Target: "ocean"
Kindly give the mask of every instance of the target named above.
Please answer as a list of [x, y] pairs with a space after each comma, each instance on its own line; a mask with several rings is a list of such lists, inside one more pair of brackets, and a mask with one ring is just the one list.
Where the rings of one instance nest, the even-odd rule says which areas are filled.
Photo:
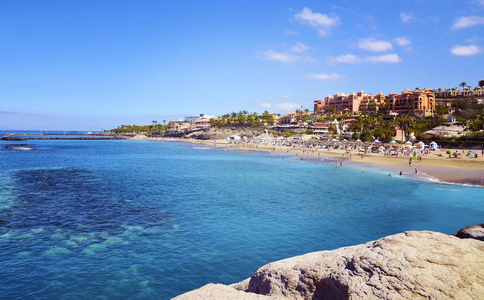
[[228, 151], [179, 142], [46, 140], [34, 140], [21, 142], [0, 141], [0, 207], [0, 299], [168, 299], [211, 282], [229, 284], [248, 278], [260, 267], [269, 262], [314, 251], [328, 250], [358, 244], [408, 230], [429, 230], [452, 234], [463, 227], [484, 222], [484, 189], [480, 188], [423, 181], [396, 176], [389, 178], [386, 172], [361, 165], [345, 163], [343, 167], [336, 167], [333, 161], [321, 159], [302, 161], [294, 155]]

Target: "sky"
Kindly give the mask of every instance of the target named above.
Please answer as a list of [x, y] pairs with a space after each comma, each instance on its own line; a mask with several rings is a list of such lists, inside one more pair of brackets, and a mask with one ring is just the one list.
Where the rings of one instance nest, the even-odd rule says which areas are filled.
[[150, 124], [202, 113], [219, 116], [226, 113], [244, 110], [261, 113], [266, 110], [282, 114], [302, 108], [312, 110], [314, 100], [340, 92], [399, 93], [406, 89], [458, 87], [462, 81], [474, 88], [484, 76], [484, 0], [408, 0], [396, 1], [380, 0], [368, 1], [346, 0], [331, 1], [247, 0], [205, 1], [193, 0], [57, 0], [1, 0], [0, 5], [0, 130], [105, 130], [128, 124]]

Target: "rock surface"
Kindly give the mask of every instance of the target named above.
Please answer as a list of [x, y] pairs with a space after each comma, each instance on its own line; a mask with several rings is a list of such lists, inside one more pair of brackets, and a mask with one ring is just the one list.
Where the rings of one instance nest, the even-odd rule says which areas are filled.
[[456, 234], [454, 235], [460, 238], [471, 238], [476, 239], [482, 241], [484, 241], [484, 223], [480, 223], [482, 224], [469, 226], [462, 229]]
[[193, 138], [205, 140], [218, 139], [225, 139], [232, 135], [246, 136], [247, 138], [251, 139], [259, 135], [263, 132], [263, 128], [237, 128], [211, 128], [207, 131], [195, 132], [188, 135], [189, 138]]
[[315, 252], [267, 264], [258, 270], [250, 279], [231, 286], [209, 284], [197, 290], [182, 295], [174, 299], [269, 299], [268, 295], [274, 299], [482, 299], [484, 292], [484, 243], [474, 239], [461, 239], [457, 237], [429, 231], [408, 231], [356, 246], [346, 247], [330, 251]]

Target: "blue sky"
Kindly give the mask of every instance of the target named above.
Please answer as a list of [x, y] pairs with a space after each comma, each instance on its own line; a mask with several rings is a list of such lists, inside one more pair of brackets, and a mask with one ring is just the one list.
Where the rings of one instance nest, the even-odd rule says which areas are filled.
[[326, 1], [245, 0], [219, 1], [146, 1], [87, 1], [42, 1], [2, 0], [0, 7], [0, 130], [28, 129], [49, 130], [97, 130], [114, 128], [121, 124], [144, 124], [202, 113], [217, 115], [240, 110], [286, 113], [301, 107], [312, 109], [313, 101], [338, 92], [350, 93], [361, 89], [368, 93], [399, 93], [405, 89], [454, 87], [465, 81], [474, 88], [484, 76], [484, 0]]

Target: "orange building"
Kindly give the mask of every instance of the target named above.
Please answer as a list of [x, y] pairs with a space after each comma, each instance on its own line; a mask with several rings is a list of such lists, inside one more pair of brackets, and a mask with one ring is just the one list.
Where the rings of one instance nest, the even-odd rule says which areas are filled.
[[343, 113], [355, 114], [361, 111], [377, 112], [385, 105], [390, 111], [389, 113], [393, 115], [410, 114], [422, 117], [432, 116], [435, 109], [435, 95], [434, 90], [430, 89], [418, 90], [409, 90], [407, 89], [400, 94], [390, 93], [387, 97], [380, 91], [375, 97], [371, 94], [367, 94], [361, 90], [356, 94], [353, 92], [347, 95], [343, 93], [336, 93], [333, 97], [330, 95], [326, 96], [324, 101], [318, 99], [314, 101], [314, 111], [325, 111], [329, 108], [333, 108], [337, 109]]
[[404, 114], [411, 114], [416, 115], [422, 117], [432, 116], [435, 109], [435, 95], [434, 90], [430, 89], [418, 90], [409, 90], [407, 89], [400, 94], [389, 98], [389, 106], [391, 110], [399, 115]]

